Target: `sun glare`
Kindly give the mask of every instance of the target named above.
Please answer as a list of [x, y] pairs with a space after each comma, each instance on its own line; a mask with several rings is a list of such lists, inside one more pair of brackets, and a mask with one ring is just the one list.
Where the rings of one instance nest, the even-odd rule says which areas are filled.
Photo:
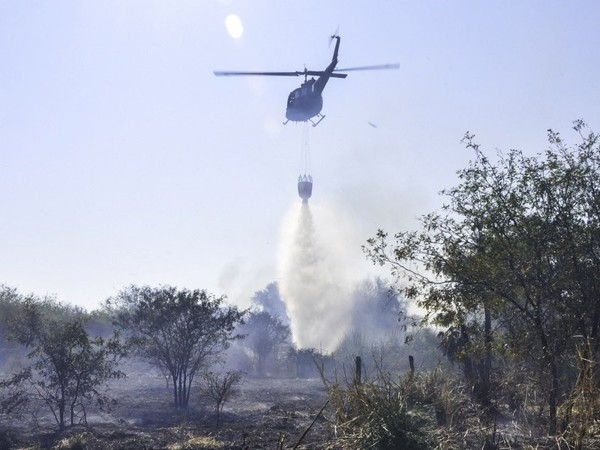
[[226, 17], [225, 21], [225, 25], [228, 33], [233, 39], [238, 39], [242, 37], [244, 31], [243, 26], [241, 20], [239, 16], [234, 14], [231, 14]]

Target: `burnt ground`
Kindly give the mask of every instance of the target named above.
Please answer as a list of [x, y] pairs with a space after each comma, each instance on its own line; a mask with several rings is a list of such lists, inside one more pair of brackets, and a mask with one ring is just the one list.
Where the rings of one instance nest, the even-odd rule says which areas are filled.
[[[327, 399], [325, 389], [320, 379], [261, 379], [247, 378], [238, 386], [236, 394], [225, 403], [221, 427], [216, 427], [215, 407], [211, 400], [202, 397], [198, 388], [192, 391], [189, 410], [185, 413], [175, 410], [172, 405], [172, 391], [163, 378], [153, 374], [133, 375], [112, 385], [111, 394], [118, 402], [110, 414], [88, 410], [88, 427], [80, 426], [72, 427], [60, 434], [55, 431], [56, 427], [45, 408], [40, 408], [36, 416], [26, 416], [20, 421], [12, 420], [3, 422], [0, 429], [0, 448], [109, 449], [262, 449], [293, 448], [321, 410]], [[321, 449], [326, 447], [329, 440], [331, 427], [323, 417], [319, 416], [313, 426], [300, 442], [299, 449]]]

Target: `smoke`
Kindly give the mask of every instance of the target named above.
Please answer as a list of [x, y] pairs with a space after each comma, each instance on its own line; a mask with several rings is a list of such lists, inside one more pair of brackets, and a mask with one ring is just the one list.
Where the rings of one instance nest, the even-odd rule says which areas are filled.
[[345, 334], [349, 325], [353, 308], [351, 296], [348, 288], [351, 284], [352, 262], [356, 260], [352, 250], [356, 249], [360, 254], [360, 246], [348, 237], [349, 229], [340, 214], [336, 214], [332, 208], [314, 208], [314, 216], [307, 203], [303, 203], [299, 209], [295, 208], [284, 222], [282, 237], [280, 245], [280, 289], [291, 323], [292, 336], [295, 343], [299, 348], [313, 348], [328, 352], [333, 352]]

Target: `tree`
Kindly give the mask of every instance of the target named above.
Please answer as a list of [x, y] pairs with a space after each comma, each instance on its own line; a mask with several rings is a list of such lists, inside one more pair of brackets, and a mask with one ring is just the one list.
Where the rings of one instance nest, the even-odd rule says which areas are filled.
[[378, 277], [371, 279], [367, 279], [360, 283], [352, 294], [352, 301], [355, 306], [353, 312], [351, 330], [359, 330], [367, 338], [372, 341], [379, 339], [383, 339], [393, 333], [400, 330], [400, 323], [407, 315], [405, 302], [398, 295], [387, 282]]
[[241, 328], [242, 332], [247, 333], [246, 340], [248, 345], [257, 358], [257, 372], [259, 376], [265, 376], [267, 360], [274, 350], [276, 346], [286, 341], [290, 335], [290, 331], [289, 326], [283, 324], [279, 318], [270, 314], [265, 311], [255, 311], [250, 312], [243, 327]]
[[422, 230], [397, 233], [390, 247], [388, 234], [380, 230], [375, 238], [369, 240], [366, 250], [375, 263], [388, 265], [395, 276], [406, 283], [403, 289], [406, 296], [417, 300], [436, 323], [450, 328], [462, 346], [462, 356], [468, 356], [476, 369], [482, 400], [489, 401], [489, 385], [494, 341], [520, 361], [533, 357], [538, 386], [545, 396], [548, 407], [549, 430], [553, 435], [557, 430], [557, 411], [560, 400], [569, 387], [563, 363], [576, 353], [574, 336], [581, 336], [595, 345], [587, 358], [593, 364], [600, 345], [600, 206], [600, 152], [598, 135], [591, 133], [584, 135], [585, 123], [577, 120], [574, 127], [583, 140], [574, 148], [566, 147], [558, 133], [549, 130], [550, 148], [542, 155], [529, 157], [513, 149], [494, 166], [467, 132], [465, 144], [475, 151], [476, 158], [467, 168], [458, 172], [460, 184], [442, 193], [450, 199], [440, 211], [421, 217]]
[[[123, 355], [123, 350], [116, 338], [107, 340], [99, 337], [91, 339], [85, 329], [85, 319], [81, 317], [57, 319], [41, 311], [57, 311], [61, 306], [52, 300], [42, 301], [30, 298], [23, 301], [19, 312], [9, 324], [9, 337], [30, 349], [28, 357], [34, 361], [33, 365], [16, 374], [10, 379], [2, 383], [2, 387], [19, 387], [28, 383], [35, 395], [43, 401], [53, 414], [57, 424], [61, 430], [68, 424], [86, 423], [87, 416], [86, 407], [93, 403], [101, 407], [108, 406], [109, 399], [103, 392], [102, 388], [108, 380], [122, 377], [123, 373], [117, 370], [118, 361]], [[19, 389], [17, 401], [23, 400], [23, 391]]]
[[233, 334], [235, 325], [242, 321], [243, 313], [235, 307], [223, 307], [224, 297], [216, 297], [202, 290], [189, 290], [166, 286], [156, 288], [131, 286], [119, 293], [117, 297], [108, 300], [108, 304], [114, 311], [115, 324], [128, 334], [128, 342], [145, 359], [170, 375], [173, 391], [174, 405], [178, 408], [188, 408], [191, 388], [198, 371], [213, 365], [232, 340], [241, 337]]
[[229, 371], [223, 374], [220, 374], [212, 372], [207, 372], [203, 374], [204, 385], [202, 390], [215, 402], [216, 412], [216, 426], [219, 427], [221, 423], [221, 416], [225, 402], [235, 393], [234, 387], [242, 381], [242, 372], [238, 371]]
[[260, 310], [268, 313], [275, 317], [279, 318], [284, 325], [289, 325], [289, 320], [287, 314], [286, 304], [281, 299], [277, 282], [272, 282], [267, 285], [265, 289], [255, 292], [255, 293], [251, 300], [254, 305]]
[[9, 325], [14, 319], [19, 312], [23, 299], [16, 289], [0, 284], [0, 372], [4, 366], [4, 371], [11, 371], [10, 364], [11, 360], [16, 358], [25, 356], [25, 352], [18, 343], [8, 341], [7, 336]]
[[11, 288], [7, 286], [0, 284], [0, 334], [3, 338], [7, 330], [8, 324], [14, 317], [18, 313], [22, 298], [15, 288]]

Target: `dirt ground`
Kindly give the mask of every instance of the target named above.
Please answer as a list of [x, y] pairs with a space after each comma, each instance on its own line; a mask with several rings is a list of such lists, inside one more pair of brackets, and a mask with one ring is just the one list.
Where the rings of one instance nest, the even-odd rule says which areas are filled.
[[209, 399], [202, 397], [199, 389], [192, 390], [189, 411], [184, 414], [172, 408], [172, 391], [161, 376], [150, 374], [130, 376], [112, 386], [111, 395], [119, 401], [110, 414], [88, 410], [88, 426], [73, 427], [58, 435], [51, 418], [42, 407], [34, 419], [26, 417], [21, 421], [4, 422], [0, 431], [0, 448], [105, 449], [266, 449], [293, 448], [299, 442], [298, 449], [323, 449], [330, 438], [331, 428], [323, 416], [319, 416], [310, 430], [302, 437], [326, 402], [326, 393], [321, 379], [263, 379], [245, 378], [239, 386], [235, 395], [225, 404], [221, 426], [217, 428], [214, 406]]

